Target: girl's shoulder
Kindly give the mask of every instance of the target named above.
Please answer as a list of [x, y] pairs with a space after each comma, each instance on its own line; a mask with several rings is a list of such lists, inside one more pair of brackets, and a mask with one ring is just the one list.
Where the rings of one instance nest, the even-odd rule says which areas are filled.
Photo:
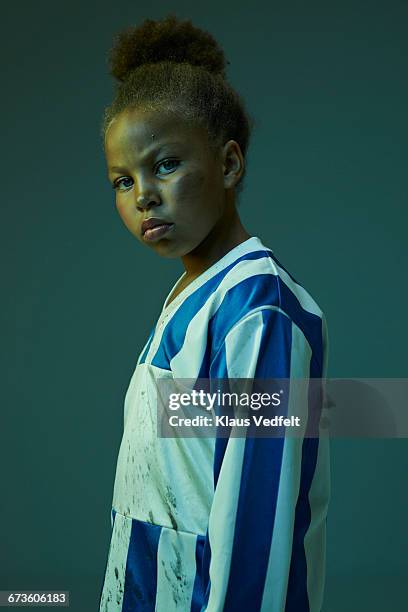
[[323, 311], [311, 295], [304, 287], [282, 264], [270, 249], [258, 248], [235, 261], [223, 274], [209, 298], [212, 307], [207, 310], [211, 313], [208, 328], [211, 344], [215, 350], [222, 346], [228, 334], [240, 324], [240, 329], [254, 333], [255, 325], [264, 326], [265, 316], [272, 325], [272, 320], [278, 320], [280, 316], [288, 319], [300, 329], [311, 345], [319, 344], [325, 322]]
[[272, 250], [266, 247], [259, 241], [258, 248], [253, 250], [238, 258], [220, 273], [219, 282], [214, 284], [213, 291], [209, 287], [209, 298], [214, 304], [214, 311], [233, 324], [238, 320], [261, 308], [275, 308], [280, 310], [293, 320], [309, 314], [322, 319], [323, 314], [320, 307], [311, 295], [305, 288], [287, 269], [275, 255]]

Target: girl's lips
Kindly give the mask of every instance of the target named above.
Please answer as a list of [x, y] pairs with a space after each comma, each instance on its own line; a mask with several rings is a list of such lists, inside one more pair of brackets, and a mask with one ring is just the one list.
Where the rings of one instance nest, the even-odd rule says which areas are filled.
[[170, 230], [174, 225], [174, 223], [169, 224], [164, 224], [158, 225], [153, 228], [147, 229], [143, 234], [143, 239], [147, 241], [154, 241], [160, 238]]

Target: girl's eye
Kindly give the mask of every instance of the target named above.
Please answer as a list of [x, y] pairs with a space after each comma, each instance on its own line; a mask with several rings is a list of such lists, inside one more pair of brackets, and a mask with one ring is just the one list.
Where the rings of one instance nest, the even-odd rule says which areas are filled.
[[124, 189], [120, 189], [120, 186], [124, 183], [122, 182], [130, 181], [131, 183], [133, 182], [131, 178], [129, 177], [123, 177], [114, 181], [113, 185], [113, 189], [118, 190], [125, 190], [131, 186], [130, 184], [124, 186]]
[[[180, 160], [168, 158], [157, 164], [155, 171], [160, 175], [166, 175], [172, 173], [180, 164]], [[114, 190], [125, 191], [131, 187], [133, 183], [133, 179], [130, 177], [122, 177], [115, 180], [112, 186]], [[164, 172], [157, 172], [160, 167], [164, 167]]]
[[165, 172], [159, 172], [159, 174], [168, 174], [172, 172], [177, 168], [180, 163], [179, 160], [175, 159], [169, 159], [171, 158], [164, 160], [158, 164], [157, 163], [156, 169], [160, 168], [161, 166], [165, 168]]

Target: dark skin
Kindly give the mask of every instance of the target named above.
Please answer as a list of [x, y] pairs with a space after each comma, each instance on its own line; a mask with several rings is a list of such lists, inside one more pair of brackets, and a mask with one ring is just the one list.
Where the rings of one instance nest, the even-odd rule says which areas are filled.
[[[165, 257], [180, 257], [187, 272], [174, 291], [167, 304], [193, 280], [233, 248], [251, 237], [241, 223], [236, 207], [235, 187], [243, 173], [244, 161], [239, 144], [235, 140], [230, 140], [215, 150], [211, 148], [206, 130], [200, 126], [189, 123], [182, 119], [157, 112], [149, 112], [138, 109], [127, 109], [114, 118], [107, 129], [105, 139], [105, 151], [109, 180], [115, 188], [117, 210], [127, 228], [140, 241]], [[147, 232], [143, 234], [142, 222], [152, 216], [172, 225], [162, 237], [147, 240]]]

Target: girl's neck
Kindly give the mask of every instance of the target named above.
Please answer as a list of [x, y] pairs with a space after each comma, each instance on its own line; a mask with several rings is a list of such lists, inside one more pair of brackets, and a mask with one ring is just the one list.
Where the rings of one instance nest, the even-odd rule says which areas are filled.
[[234, 204], [232, 204], [226, 214], [220, 219], [207, 236], [195, 249], [181, 258], [186, 272], [186, 276], [184, 280], [195, 278], [220, 259], [233, 248], [251, 237], [242, 224], [239, 216]]

